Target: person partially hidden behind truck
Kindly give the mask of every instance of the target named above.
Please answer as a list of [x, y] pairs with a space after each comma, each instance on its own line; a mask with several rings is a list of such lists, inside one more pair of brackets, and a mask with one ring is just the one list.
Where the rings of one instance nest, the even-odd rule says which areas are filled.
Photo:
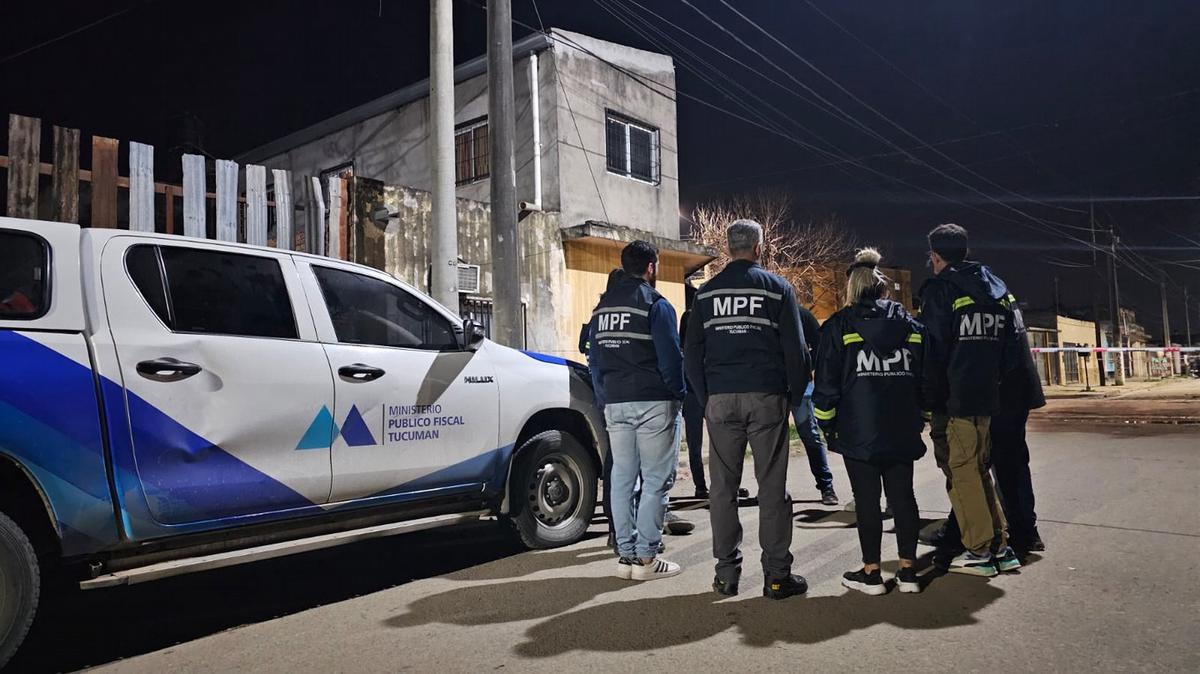
[[930, 264], [935, 274], [921, 289], [921, 321], [927, 328], [925, 360], [924, 401], [932, 411], [931, 432], [937, 463], [945, 475], [952, 508], [959, 524], [964, 552], [949, 561], [949, 572], [986, 576], [1019, 568], [1022, 564], [1008, 543], [1007, 523], [988, 469], [991, 444], [991, 418], [1000, 411], [1000, 382], [1018, 361], [1020, 348], [1012, 306], [1016, 303], [1004, 282], [986, 266], [967, 260], [968, 240], [966, 229], [954, 224], [942, 224], [928, 234]]
[[[621, 252], [623, 274], [602, 297], [591, 319], [590, 360], [595, 370], [594, 379], [604, 404], [604, 415], [612, 453], [611, 509], [619, 557], [616, 575], [622, 579], [649, 580], [679, 575], [681, 566], [658, 556], [664, 524], [666, 497], [678, 460], [681, 405], [686, 392], [676, 315], [671, 305], [654, 288], [658, 270], [658, 250], [650, 243], [638, 240], [627, 245]], [[635, 510], [631, 501], [640, 475], [641, 493]]]

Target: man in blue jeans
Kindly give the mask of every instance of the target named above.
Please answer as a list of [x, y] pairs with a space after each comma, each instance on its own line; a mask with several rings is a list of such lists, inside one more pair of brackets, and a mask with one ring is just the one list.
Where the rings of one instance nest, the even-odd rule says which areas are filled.
[[[810, 470], [816, 482], [816, 488], [820, 493], [822, 505], [836, 505], [840, 502], [833, 486], [833, 478], [828, 464], [825, 440], [819, 430], [814, 413], [814, 407], [812, 402], [813, 384], [810, 383], [800, 403], [793, 408], [792, 413], [798, 436], [805, 448], [809, 463]], [[805, 343], [809, 346], [812, 357], [812, 363], [816, 361], [815, 350], [819, 340], [820, 325], [812, 313], [802, 306], [798, 306]]]
[[[602, 401], [612, 457], [611, 484], [611, 509], [619, 558], [617, 576], [624, 579], [651, 580], [680, 574], [680, 566], [659, 557], [665, 514], [665, 499], [677, 465], [681, 405], [686, 392], [675, 310], [654, 288], [658, 267], [658, 250], [646, 241], [633, 241], [622, 250], [621, 259], [624, 276], [616, 280], [602, 296], [590, 323], [591, 364]], [[640, 475], [641, 489], [635, 512], [632, 496]]]

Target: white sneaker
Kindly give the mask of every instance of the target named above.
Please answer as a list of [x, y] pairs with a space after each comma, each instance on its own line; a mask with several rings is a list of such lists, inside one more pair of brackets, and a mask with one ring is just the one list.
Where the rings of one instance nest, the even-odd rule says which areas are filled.
[[656, 558], [648, 563], [643, 563], [635, 560], [631, 566], [631, 579], [638, 581], [645, 581], [671, 577], [680, 574], [682, 570], [680, 565], [660, 558]]
[[630, 580], [632, 576], [633, 568], [636, 563], [629, 558], [621, 557], [618, 562], [617, 577], [624, 580]]

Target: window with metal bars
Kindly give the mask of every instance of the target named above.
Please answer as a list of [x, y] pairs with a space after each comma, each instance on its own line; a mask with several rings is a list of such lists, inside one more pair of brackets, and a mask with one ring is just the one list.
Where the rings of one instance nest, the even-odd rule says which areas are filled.
[[606, 138], [607, 170], [613, 173], [643, 181], [657, 184], [659, 180], [659, 131], [653, 127], [610, 112], [606, 116]]
[[480, 118], [458, 126], [455, 131], [456, 184], [465, 184], [489, 177], [489, 130], [486, 118]]

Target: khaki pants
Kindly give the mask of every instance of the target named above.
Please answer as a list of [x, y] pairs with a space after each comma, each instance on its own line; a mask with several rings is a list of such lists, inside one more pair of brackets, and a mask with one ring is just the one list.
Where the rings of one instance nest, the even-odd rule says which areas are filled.
[[952, 417], [935, 413], [932, 419], [931, 432], [937, 463], [947, 478], [947, 487], [952, 507], [960, 527], [962, 544], [966, 549], [976, 553], [986, 552], [997, 541], [1001, 548], [1007, 545], [1007, 524], [989, 472], [990, 448], [990, 417]]

